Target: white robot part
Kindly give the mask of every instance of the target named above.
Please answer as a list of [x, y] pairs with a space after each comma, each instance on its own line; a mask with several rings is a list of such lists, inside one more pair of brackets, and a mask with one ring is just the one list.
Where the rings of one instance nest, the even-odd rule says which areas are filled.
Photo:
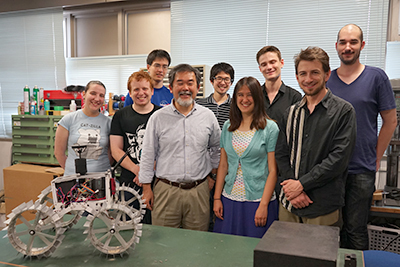
[[[35, 202], [22, 203], [9, 214], [6, 224], [8, 224], [7, 233], [10, 242], [17, 251], [26, 256], [39, 258], [50, 256], [61, 243], [64, 237], [64, 232], [81, 218], [83, 211], [87, 214], [87, 222], [83, 225], [86, 229], [84, 234], [88, 234], [88, 238], [96, 249], [107, 255], [121, 255], [137, 244], [142, 234], [142, 226], [140, 222], [145, 214], [145, 205], [139, 193], [132, 188], [124, 185], [117, 186], [111, 170], [104, 173], [90, 173], [83, 175], [62, 176], [53, 180], [50, 186], [43, 190]], [[34, 214], [34, 220], [29, 220], [29, 214]]]

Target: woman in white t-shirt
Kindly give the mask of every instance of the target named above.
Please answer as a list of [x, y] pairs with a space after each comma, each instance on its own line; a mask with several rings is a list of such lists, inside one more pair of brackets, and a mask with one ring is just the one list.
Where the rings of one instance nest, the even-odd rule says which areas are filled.
[[[84, 108], [80, 110], [70, 113], [63, 117], [58, 124], [59, 125], [56, 132], [55, 141], [54, 153], [61, 167], [65, 169], [64, 175], [70, 175], [75, 174], [75, 159], [79, 157], [78, 152], [71, 148], [75, 145], [87, 146], [81, 154], [81, 157], [87, 159], [87, 172], [103, 172], [110, 168], [111, 157], [109, 151], [109, 136], [111, 121], [108, 117], [100, 113], [100, 109], [103, 105], [105, 100], [106, 89], [103, 83], [99, 81], [90, 81], [86, 86], [83, 96]], [[65, 153], [68, 148], [68, 157]]]

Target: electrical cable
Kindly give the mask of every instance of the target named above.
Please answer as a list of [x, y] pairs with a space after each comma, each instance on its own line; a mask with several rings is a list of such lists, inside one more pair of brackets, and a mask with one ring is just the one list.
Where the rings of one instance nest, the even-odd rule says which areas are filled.
[[388, 249], [389, 246], [396, 240], [400, 238], [400, 235], [396, 235], [398, 236], [394, 238], [381, 250], [386, 251], [384, 250]]

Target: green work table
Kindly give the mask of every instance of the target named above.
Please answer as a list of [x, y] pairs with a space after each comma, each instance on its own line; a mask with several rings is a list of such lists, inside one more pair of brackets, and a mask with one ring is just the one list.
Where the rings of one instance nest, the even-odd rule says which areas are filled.
[[[95, 266], [99, 267], [111, 265], [117, 267], [138, 266], [145, 267], [150, 266], [181, 267], [185, 266], [196, 267], [238, 266], [243, 267], [253, 267], [253, 250], [261, 239], [180, 229], [143, 224], [143, 235], [134, 250], [130, 249], [128, 254], [114, 257], [101, 254], [86, 238], [83, 225], [86, 220], [82, 218], [74, 227], [65, 232], [65, 237], [61, 244], [50, 257], [38, 259], [25, 258], [14, 249], [6, 236], [6, 231], [0, 231], [0, 266], [64, 267], [71, 266], [78, 267], [82, 266], [87, 267]], [[339, 249], [337, 266], [344, 266], [344, 254], [349, 253], [355, 253], [357, 257], [357, 267], [364, 267], [362, 251], [356, 251]]]
[[88, 267], [95, 266], [97, 267], [113, 265], [111, 266], [140, 266], [144, 267], [151, 266], [169, 266], [173, 267], [186, 266], [242, 266], [253, 266], [253, 251], [260, 239], [254, 238], [244, 237], [164, 227], [149, 225], [143, 225], [143, 233], [139, 243], [133, 251], [131, 248], [129, 255], [125, 253], [122, 258], [121, 256], [114, 257], [106, 256], [93, 247], [89, 240], [85, 240], [86, 236], [83, 232], [86, 229], [82, 226], [86, 219], [82, 218], [77, 225], [65, 232], [65, 237], [61, 244], [49, 258], [35, 259], [24, 258], [22, 254], [18, 254], [9, 242], [8, 238], [2, 238], [6, 233], [6, 231], [0, 231], [0, 266], [33, 266], [42, 267], [83, 266]]

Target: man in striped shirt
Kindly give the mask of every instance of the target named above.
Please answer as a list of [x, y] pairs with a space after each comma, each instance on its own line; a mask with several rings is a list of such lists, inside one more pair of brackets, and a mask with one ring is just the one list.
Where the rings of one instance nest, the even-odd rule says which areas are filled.
[[[196, 99], [197, 103], [210, 109], [214, 114], [217, 119], [221, 131], [225, 121], [229, 119], [229, 115], [231, 99], [230, 95], [227, 93], [234, 80], [234, 70], [232, 66], [227, 63], [222, 62], [216, 64], [211, 68], [210, 73], [210, 81], [214, 89], [214, 93], [210, 94], [207, 98]], [[211, 191], [210, 196], [210, 220], [209, 231], [213, 231], [214, 219], [213, 204], [214, 186], [216, 177], [216, 173], [211, 172], [211, 177], [214, 181], [213, 182]]]
[[225, 121], [229, 119], [229, 114], [231, 98], [228, 91], [234, 80], [234, 70], [232, 66], [227, 63], [222, 62], [216, 64], [211, 68], [210, 75], [210, 81], [214, 88], [214, 92], [206, 98], [196, 99], [197, 103], [210, 109], [215, 115], [218, 121], [221, 131]]

